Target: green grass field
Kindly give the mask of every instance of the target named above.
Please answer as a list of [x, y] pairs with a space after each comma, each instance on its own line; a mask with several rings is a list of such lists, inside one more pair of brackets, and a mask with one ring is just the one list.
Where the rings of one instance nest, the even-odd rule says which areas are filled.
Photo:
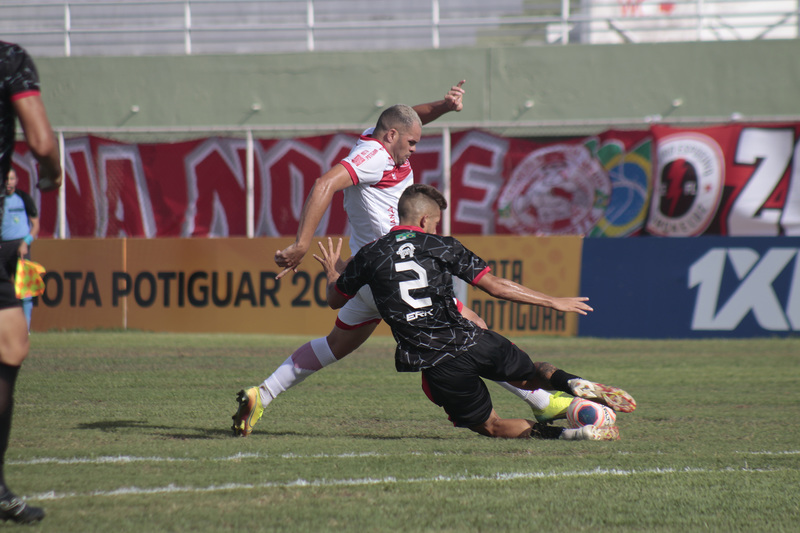
[[[420, 390], [420, 375], [395, 373], [391, 339], [379, 338], [275, 400], [250, 438], [232, 438], [230, 428], [237, 390], [260, 382], [306, 339], [296, 337], [122, 333], [36, 333], [18, 384], [15, 417], [5, 472], [12, 488], [49, 513], [36, 530], [60, 532], [225, 531], [594, 531], [797, 531], [800, 520], [800, 339], [653, 341], [578, 339], [516, 339], [534, 357], [591, 379], [624, 387], [639, 401], [637, 412], [618, 417], [622, 440], [614, 442], [579, 442], [488, 439], [452, 426]], [[491, 384], [495, 406], [501, 417], [531, 417], [521, 400]]]

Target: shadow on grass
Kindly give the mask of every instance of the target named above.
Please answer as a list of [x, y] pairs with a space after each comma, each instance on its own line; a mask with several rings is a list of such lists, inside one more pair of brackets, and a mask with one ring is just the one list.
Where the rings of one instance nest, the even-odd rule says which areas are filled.
[[[271, 432], [261, 434], [270, 437], [310, 437], [333, 438], [349, 438], [382, 441], [389, 441], [415, 439], [432, 440], [449, 440], [449, 437], [438, 435], [415, 434], [397, 435], [358, 433], [347, 432], [337, 433], [304, 432], [286, 431], [269, 431]], [[254, 431], [253, 435], [257, 434]]]
[[[98, 430], [108, 433], [114, 433], [127, 430], [147, 430], [153, 435], [163, 438], [184, 440], [213, 439], [223, 437], [233, 437], [232, 430], [224, 427], [210, 428], [187, 428], [181, 428], [182, 432], [176, 432], [177, 428], [170, 426], [152, 424], [144, 420], [106, 420], [78, 424], [76, 429], [89, 430]], [[343, 437], [368, 440], [387, 441], [410, 439], [439, 440], [444, 440], [448, 438], [441, 435], [410, 434], [397, 436], [381, 434], [343, 432], [338, 434], [322, 434], [315, 432], [281, 431], [264, 433], [261, 434], [268, 437], [306, 437], [315, 436], [333, 438]]]
[[124, 430], [133, 429], [149, 430], [160, 432], [155, 434], [161, 437], [184, 440], [191, 439], [208, 439], [231, 435], [231, 430], [226, 428], [194, 428], [192, 433], [187, 433], [185, 429], [179, 433], [173, 433], [177, 428], [170, 426], [149, 424], [147, 421], [137, 420], [107, 420], [77, 424], [77, 429], [90, 430], [99, 430], [105, 432], [112, 433]]

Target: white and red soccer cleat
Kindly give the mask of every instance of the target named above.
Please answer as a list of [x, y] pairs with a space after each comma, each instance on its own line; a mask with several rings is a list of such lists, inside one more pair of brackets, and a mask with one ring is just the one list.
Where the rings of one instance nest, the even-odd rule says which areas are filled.
[[633, 412], [636, 407], [636, 401], [624, 390], [583, 379], [575, 378], [568, 381], [573, 395], [600, 403], [607, 406], [616, 411], [628, 413]]

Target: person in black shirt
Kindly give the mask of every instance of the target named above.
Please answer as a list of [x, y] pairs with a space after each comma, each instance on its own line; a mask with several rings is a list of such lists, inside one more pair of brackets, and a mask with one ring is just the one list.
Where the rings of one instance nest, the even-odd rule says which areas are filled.
[[[40, 95], [38, 76], [33, 62], [24, 49], [17, 45], [0, 41], [0, 221], [2, 223], [6, 189], [6, 178], [9, 172], [15, 143], [16, 119], [21, 124], [27, 145], [38, 164], [38, 188], [44, 192], [59, 188], [62, 179], [58, 147]], [[3, 465], [11, 428], [15, 384], [21, 364], [28, 355], [29, 343], [27, 323], [14, 289], [13, 279], [21, 246], [25, 243], [23, 238], [10, 239], [0, 234], [0, 520], [11, 520], [21, 523], [29, 523], [41, 520], [46, 515], [42, 509], [28, 505], [10, 491], [5, 482]]]
[[422, 371], [423, 389], [433, 402], [443, 407], [453, 424], [487, 436], [511, 438], [533, 437], [575, 440], [611, 440], [619, 438], [618, 428], [613, 426], [566, 429], [548, 426], [524, 419], [502, 419], [493, 408], [488, 390], [481, 378], [508, 382], [522, 389], [559, 390], [606, 405], [618, 411], [632, 412], [636, 405], [632, 397], [621, 389], [592, 382], [561, 370], [546, 362], [533, 362], [527, 354], [501, 335], [478, 327], [461, 316], [456, 308], [451, 277], [457, 276], [497, 298], [585, 315], [592, 310], [585, 297], [552, 297], [491, 274], [488, 265], [454, 238], [435, 234], [446, 201], [439, 191], [425, 184], [415, 184], [405, 190], [398, 204], [399, 224], [385, 236], [365, 246], [346, 264], [340, 259], [341, 239], [335, 249], [329, 237], [327, 248], [320, 243], [321, 256], [313, 255], [323, 265], [328, 279], [327, 301], [334, 310], [341, 307], [364, 285], [369, 285], [382, 318], [389, 324], [397, 344], [395, 357], [396, 369], [401, 372]]

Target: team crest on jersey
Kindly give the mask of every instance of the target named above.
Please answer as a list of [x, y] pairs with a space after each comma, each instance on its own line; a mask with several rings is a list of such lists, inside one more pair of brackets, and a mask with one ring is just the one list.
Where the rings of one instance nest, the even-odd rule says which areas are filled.
[[404, 259], [409, 258], [414, 256], [415, 248], [413, 244], [409, 243], [405, 243], [397, 250], [396, 254], [400, 256], [400, 258]]

